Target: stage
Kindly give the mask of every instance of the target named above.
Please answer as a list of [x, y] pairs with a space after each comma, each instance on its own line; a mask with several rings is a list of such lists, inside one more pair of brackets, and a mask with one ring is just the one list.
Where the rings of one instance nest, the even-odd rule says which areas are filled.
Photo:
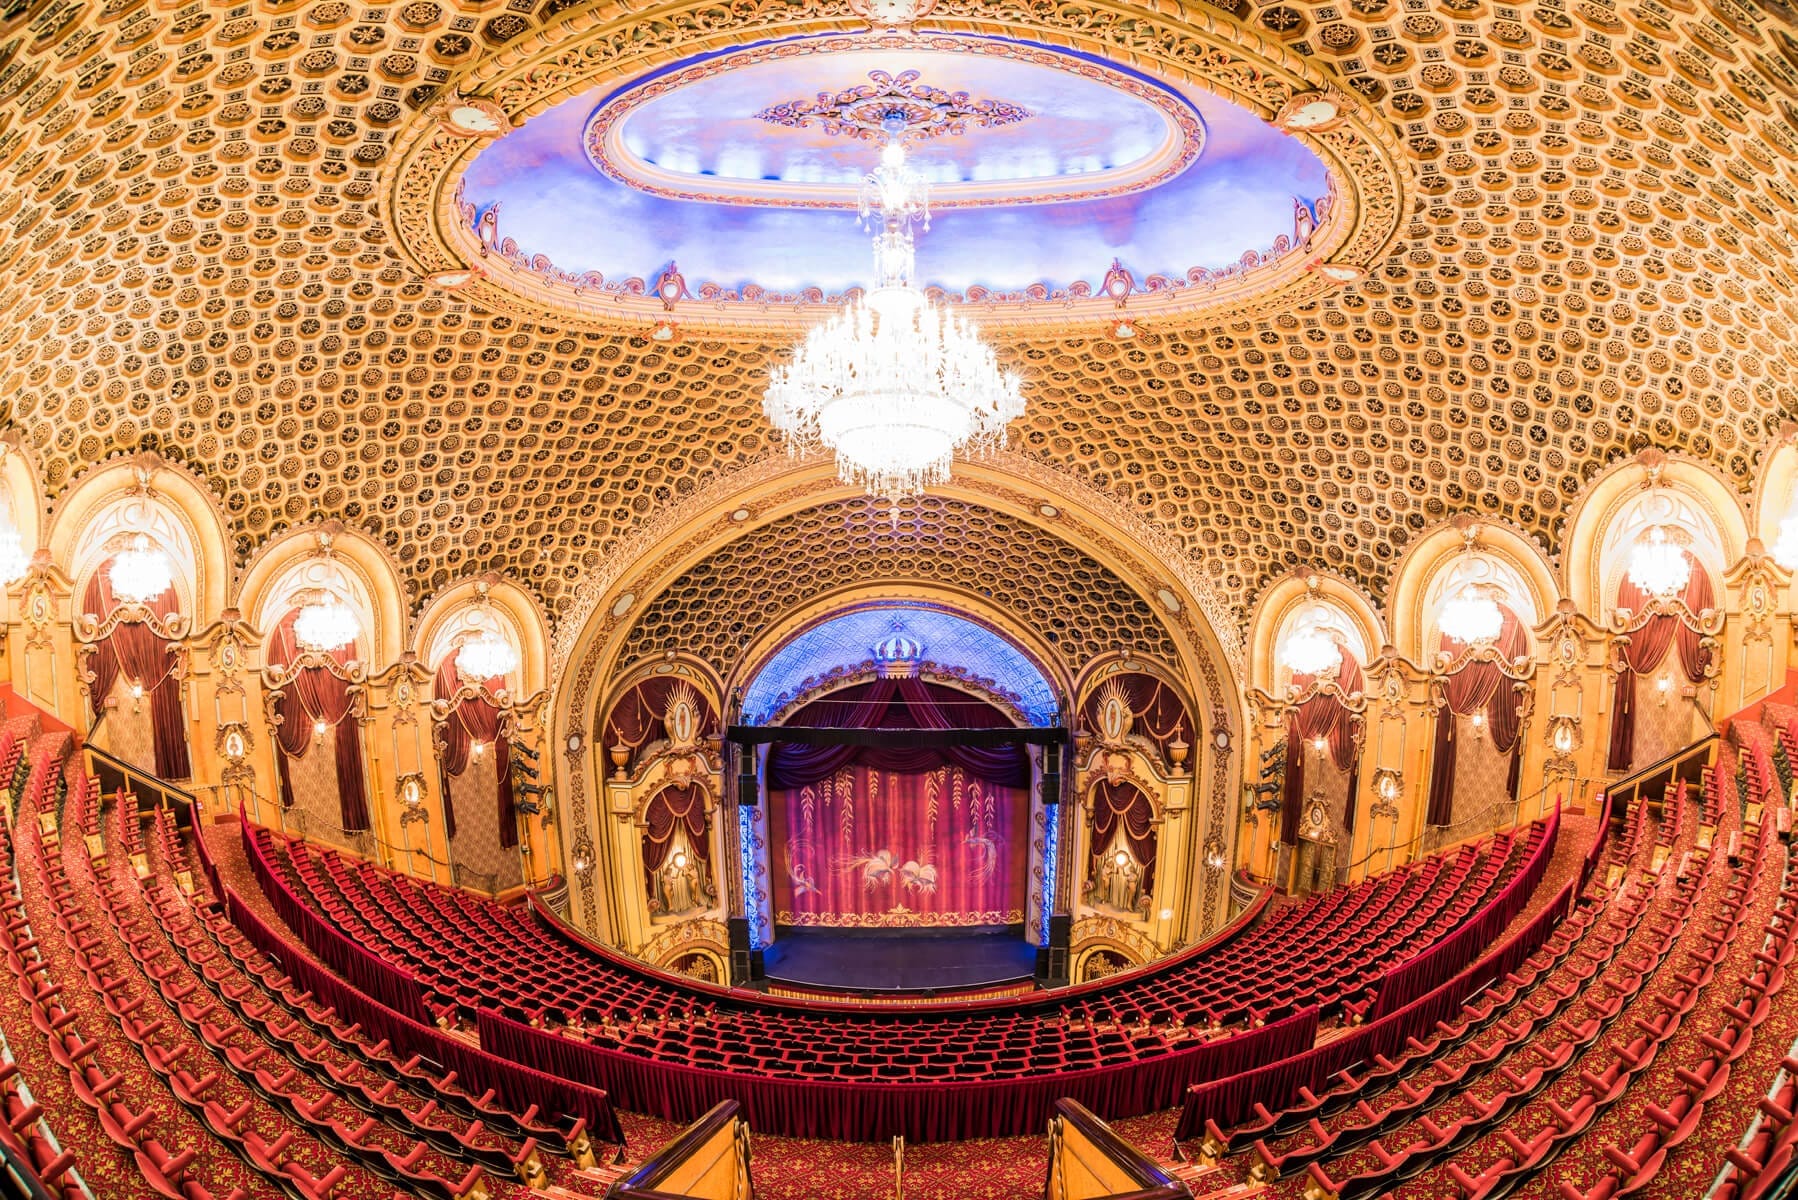
[[1021, 925], [976, 928], [840, 929], [781, 927], [765, 956], [765, 973], [770, 982], [853, 992], [959, 990], [1030, 979], [1035, 965], [1036, 948], [1024, 940]]

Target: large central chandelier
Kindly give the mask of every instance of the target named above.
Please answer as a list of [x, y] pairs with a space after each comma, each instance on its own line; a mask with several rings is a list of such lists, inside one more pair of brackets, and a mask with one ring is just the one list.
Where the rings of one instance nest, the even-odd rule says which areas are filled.
[[1684, 589], [1690, 580], [1691, 564], [1683, 547], [1670, 537], [1664, 527], [1658, 525], [1649, 529], [1633, 546], [1627, 569], [1628, 580], [1649, 596], [1663, 598], [1671, 597]]
[[109, 568], [109, 581], [114, 595], [125, 603], [143, 605], [162, 595], [172, 584], [172, 570], [167, 556], [153, 546], [146, 535], [139, 533], [132, 537], [127, 548], [116, 555]]
[[763, 410], [796, 453], [822, 446], [835, 451], [839, 477], [876, 495], [907, 497], [947, 478], [957, 449], [981, 452], [1001, 443], [1007, 424], [1025, 411], [1018, 377], [1002, 370], [972, 323], [932, 303], [914, 283], [916, 226], [929, 227], [929, 182], [907, 163], [901, 135], [906, 119], [898, 115], [886, 121], [887, 136], [879, 166], [864, 179], [860, 203], [863, 224], [874, 229], [875, 287], [806, 337], [791, 364], [773, 371]]

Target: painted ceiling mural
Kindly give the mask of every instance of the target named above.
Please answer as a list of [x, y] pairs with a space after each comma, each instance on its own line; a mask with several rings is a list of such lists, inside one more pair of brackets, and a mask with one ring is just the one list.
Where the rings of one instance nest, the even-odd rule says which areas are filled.
[[887, 117], [932, 185], [933, 220], [919, 247], [920, 282], [956, 293], [1098, 290], [1115, 259], [1141, 280], [1231, 268], [1247, 253], [1293, 247], [1328, 208], [1329, 180], [1322, 162], [1297, 140], [1211, 92], [1173, 86], [1069, 52], [995, 38], [935, 37], [922, 47], [907, 39], [869, 35], [794, 39], [683, 61], [607, 95], [577, 94], [482, 149], [460, 181], [466, 216], [485, 244], [603, 287], [629, 278], [654, 282], [672, 265], [686, 294], [703, 298], [725, 291], [827, 297], [868, 285], [868, 236], [854, 217], [861, 178], [875, 167]]
[[[51, 501], [97, 463], [150, 447], [194, 470], [229, 516], [238, 566], [273, 536], [322, 516], [368, 531], [398, 560], [414, 610], [451, 580], [492, 569], [519, 580], [557, 616], [656, 515], [782, 457], [759, 409], [766, 372], [794, 340], [754, 332], [652, 341], [647, 323], [586, 329], [432, 287], [404, 256], [401, 213], [382, 186], [401, 136], [490, 66], [594, 41], [593, 6], [419, 0], [373, 9], [334, 0], [271, 3], [240, 10], [220, 5], [11, 6], [0, 16], [0, 415], [37, 464]], [[1789, 118], [1798, 93], [1787, 6], [1743, 0], [1541, 3], [1520, 11], [1472, 0], [1268, 1], [1241, 7], [1244, 29], [1358, 100], [1393, 140], [1416, 190], [1365, 278], [1276, 311], [1218, 321], [1144, 321], [1134, 342], [1109, 339], [1099, 325], [996, 336], [1004, 364], [1024, 372], [1030, 411], [1013, 426], [1013, 452], [1098, 488], [1164, 531], [1240, 612], [1264, 582], [1302, 563], [1337, 568], [1379, 597], [1417, 532], [1455, 511], [1511, 522], [1554, 551], [1585, 478], [1650, 443], [1692, 455], [1746, 491], [1767, 438], [1798, 411], [1798, 141]], [[1065, 5], [1069, 39], [1097, 52], [1112, 13], [1114, 59], [1142, 53], [1153, 8]], [[806, 6], [847, 29], [846, 4]], [[985, 9], [956, 0], [954, 21]]]

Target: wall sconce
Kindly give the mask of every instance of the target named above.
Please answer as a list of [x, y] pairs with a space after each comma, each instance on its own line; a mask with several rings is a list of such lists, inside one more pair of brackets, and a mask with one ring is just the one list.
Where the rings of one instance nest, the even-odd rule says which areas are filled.
[[1662, 675], [1656, 681], [1656, 686], [1659, 704], [1664, 707], [1668, 704], [1674, 690], [1674, 681], [1670, 675]]
[[247, 755], [248, 741], [242, 725], [230, 724], [221, 729], [220, 749], [224, 757], [235, 765]]
[[471, 745], [471, 757], [477, 761], [482, 759], [486, 750], [486, 743], [477, 741]]
[[[1224, 870], [1227, 865], [1227, 860], [1223, 843], [1215, 837], [1211, 837], [1205, 844], [1203, 856], [1204, 865], [1210, 870], [1215, 872]], [[1171, 912], [1164, 912], [1164, 918], [1171, 916]]]
[[1312, 748], [1320, 755], [1326, 752], [1328, 748], [1328, 742], [1326, 738], [1322, 736], [1317, 736], [1312, 741]]
[[399, 776], [396, 792], [402, 807], [400, 822], [402, 827], [429, 819], [424, 804], [427, 789], [424, 777], [416, 772]]
[[1570, 714], [1559, 714], [1550, 718], [1547, 729], [1548, 743], [1554, 756], [1559, 759], [1569, 758], [1578, 750], [1581, 744], [1580, 722], [1578, 716]]
[[585, 882], [590, 880], [594, 869], [593, 844], [584, 836], [576, 840], [572, 848], [571, 866], [575, 875]]
[[1396, 820], [1399, 814], [1398, 803], [1403, 793], [1403, 783], [1401, 770], [1394, 768], [1381, 767], [1374, 771], [1373, 785], [1376, 801], [1369, 813], [1374, 817], [1388, 817]]
[[1470, 718], [1470, 723], [1475, 735], [1478, 736], [1484, 729], [1486, 720], [1484, 711], [1475, 711]]
[[134, 681], [130, 684], [129, 693], [133, 702], [133, 714], [141, 712], [141, 704], [145, 691], [143, 686], [140, 682]]
[[329, 724], [325, 721], [321, 719], [314, 721], [313, 730], [315, 741], [322, 741], [326, 733], [329, 729]]

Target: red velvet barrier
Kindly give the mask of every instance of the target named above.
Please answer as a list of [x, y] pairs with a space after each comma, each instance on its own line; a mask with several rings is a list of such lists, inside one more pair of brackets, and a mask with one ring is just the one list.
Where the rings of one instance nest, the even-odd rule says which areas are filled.
[[1181, 1141], [1204, 1136], [1206, 1119], [1215, 1120], [1222, 1129], [1241, 1124], [1253, 1116], [1256, 1102], [1276, 1112], [1292, 1105], [1301, 1086], [1317, 1091], [1328, 1086], [1335, 1073], [1372, 1059], [1376, 1054], [1391, 1056], [1406, 1049], [1409, 1037], [1428, 1038], [1437, 1021], [1452, 1020], [1468, 999], [1493, 980], [1515, 970], [1544, 943], [1570, 911], [1580, 890], [1578, 880], [1570, 882], [1522, 929], [1479, 962], [1411, 1004], [1346, 1035], [1291, 1058], [1188, 1089], [1175, 1137]]
[[1254, 1063], [1293, 1057], [1315, 1041], [1318, 1015], [1314, 1006], [1264, 1028], [1135, 1063], [1008, 1080], [949, 1082], [933, 1085], [790, 1080], [661, 1063], [532, 1028], [486, 1010], [477, 1013], [481, 1044], [498, 1055], [601, 1090], [625, 1108], [683, 1122], [693, 1119], [721, 1100], [738, 1100], [752, 1127], [763, 1134], [881, 1142], [897, 1134], [916, 1142], [1036, 1134], [1045, 1127], [1057, 1098], [1073, 1098], [1110, 1120], [1166, 1108], [1188, 1085], [1241, 1072]]
[[1494, 901], [1466, 922], [1412, 958], [1392, 968], [1383, 978], [1374, 1012], [1376, 1020], [1406, 1006], [1445, 983], [1469, 964], [1524, 910], [1552, 860], [1560, 823], [1559, 808], [1550, 817], [1545, 833], [1528, 860]]
[[291, 891], [265, 856], [248, 823], [242, 825], [245, 853], [262, 890], [280, 918], [310, 950], [357, 989], [393, 1011], [424, 1025], [432, 1021], [423, 999], [423, 990], [412, 973], [364, 949], [325, 921]]
[[262, 920], [232, 889], [222, 890], [227, 917], [257, 949], [274, 959], [299, 988], [311, 992], [321, 1005], [332, 1007], [343, 1020], [358, 1023], [371, 1040], [386, 1039], [400, 1058], [418, 1055], [444, 1070], [454, 1070], [465, 1089], [478, 1093], [492, 1088], [504, 1108], [519, 1114], [535, 1103], [546, 1120], [583, 1117], [593, 1138], [622, 1146], [625, 1138], [606, 1094], [569, 1080], [552, 1077], [471, 1046], [432, 1027], [413, 1021], [377, 1002], [291, 950], [288, 940]]

